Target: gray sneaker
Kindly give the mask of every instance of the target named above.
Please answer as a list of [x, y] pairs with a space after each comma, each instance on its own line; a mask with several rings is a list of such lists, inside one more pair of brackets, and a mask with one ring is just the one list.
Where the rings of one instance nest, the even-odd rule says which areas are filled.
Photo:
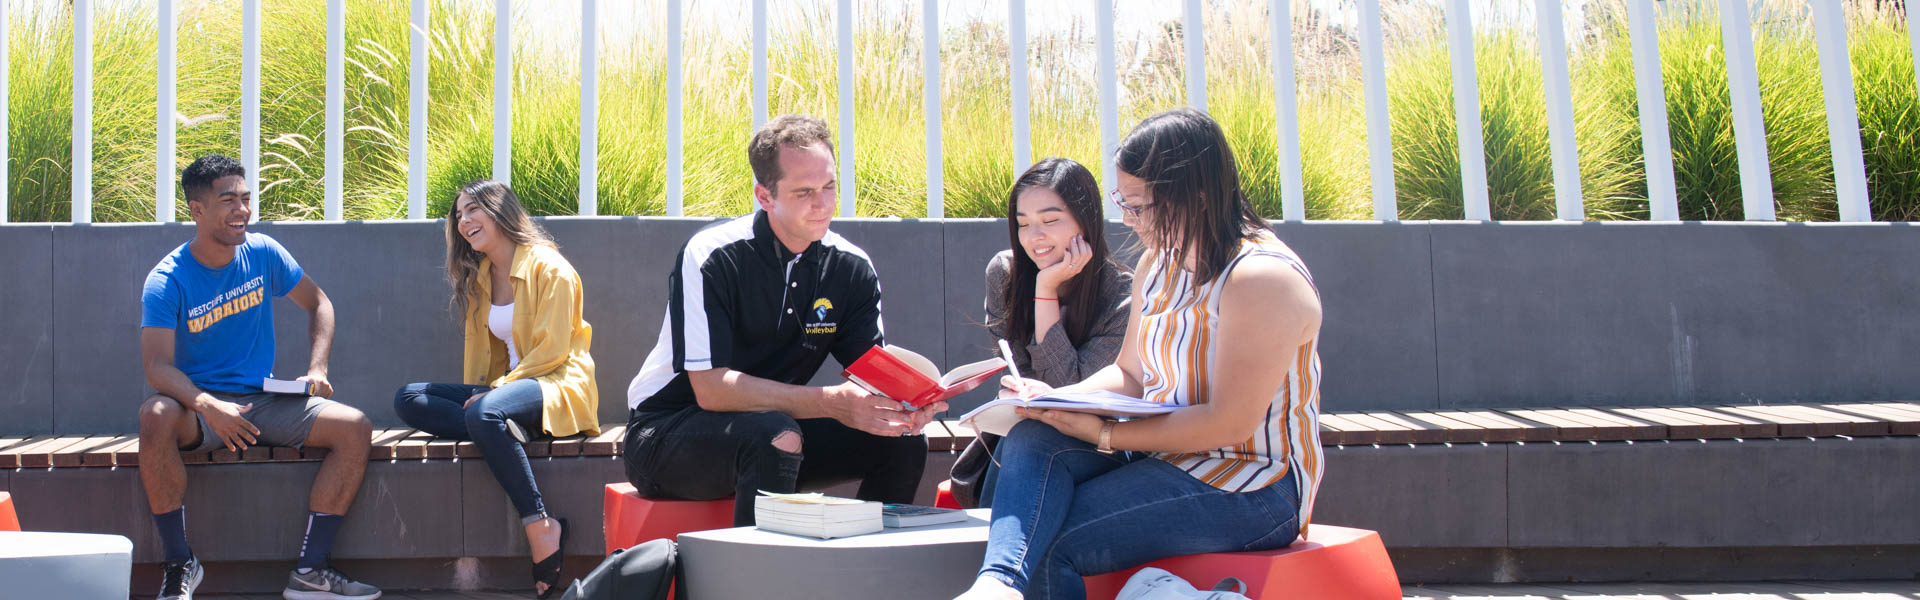
[[330, 568], [320, 568], [301, 575], [297, 569], [290, 574], [287, 586], [282, 595], [285, 600], [374, 600], [381, 597], [382, 593], [378, 588], [351, 580], [339, 572]]
[[163, 580], [160, 592], [157, 595], [156, 600], [191, 600], [194, 591], [203, 579], [204, 571], [197, 558], [191, 558], [185, 561], [180, 561], [163, 563]]

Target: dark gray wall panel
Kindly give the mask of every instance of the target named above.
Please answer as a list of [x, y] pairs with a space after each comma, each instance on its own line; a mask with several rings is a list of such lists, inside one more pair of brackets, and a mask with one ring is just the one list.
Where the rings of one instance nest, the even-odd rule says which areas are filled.
[[[1008, 248], [1006, 224], [1003, 219], [950, 219], [945, 222], [943, 234], [944, 246], [944, 296], [938, 300], [945, 310], [945, 354], [950, 357], [949, 366], [982, 360], [995, 355], [993, 343], [984, 326], [985, 270], [993, 255]], [[950, 402], [953, 415], [957, 416], [991, 398], [998, 387], [996, 382], [989, 383]]]
[[[272, 237], [287, 249], [328, 297], [335, 311], [335, 330], [329, 364], [329, 379], [335, 388], [333, 399], [363, 410], [379, 428], [402, 426], [391, 405], [397, 388], [417, 381], [458, 382], [461, 374], [461, 336], [450, 306], [445, 274], [444, 228], [441, 221], [391, 221], [341, 223], [261, 223], [251, 229]], [[275, 376], [290, 379], [306, 374], [310, 352], [309, 314], [286, 298], [274, 301], [276, 346]]]
[[135, 562], [160, 561], [161, 553], [150, 511], [135, 469], [76, 468], [17, 470], [8, 478], [7, 485], [19, 520], [24, 530], [114, 534], [126, 536], [133, 542]]
[[[881, 281], [883, 298], [883, 318], [887, 343], [904, 347], [926, 356], [938, 366], [949, 367], [958, 364], [948, 357], [945, 341], [945, 327], [948, 317], [937, 300], [944, 292], [942, 223], [938, 221], [878, 219], [837, 219], [831, 228], [870, 255]], [[845, 380], [838, 375], [844, 367], [830, 358], [812, 384], [830, 384]]]
[[1437, 407], [1434, 312], [1430, 228], [1425, 224], [1344, 222], [1278, 223], [1274, 230], [1309, 266], [1322, 299], [1321, 355], [1323, 372], [1322, 411], [1429, 409]]
[[[299, 554], [309, 510], [309, 494], [321, 462], [297, 462], [238, 465], [189, 466], [186, 498], [188, 531], [197, 555], [206, 560], [249, 560], [294, 561]], [[462, 505], [458, 496], [458, 472], [441, 465], [418, 461], [370, 462], [365, 480], [339, 532], [333, 556], [340, 558], [397, 558], [459, 556]], [[153, 529], [142, 495], [142, 514], [146, 529]]]
[[624, 423], [627, 418], [626, 389], [656, 341], [664, 317], [667, 298], [666, 281], [682, 247], [695, 232], [719, 220], [616, 217], [561, 217], [541, 219], [562, 251], [580, 275], [585, 293], [585, 317], [595, 330], [592, 347], [599, 393], [599, 418], [602, 423]]
[[137, 407], [149, 394], [139, 357], [141, 294], [145, 277], [164, 255], [193, 238], [193, 228], [185, 224], [115, 224], [107, 225], [64, 225], [53, 227], [54, 258], [52, 320], [54, 324], [53, 406], [55, 431], [62, 434], [131, 432], [137, 429]]
[[[566, 552], [571, 555], [601, 555], [604, 551], [603, 509], [605, 484], [625, 481], [623, 462], [615, 458], [594, 457], [590, 458], [534, 459], [530, 463], [545, 506], [551, 516], [568, 518], [571, 527]], [[520, 517], [484, 460], [461, 460], [457, 466], [438, 461], [443, 472], [458, 471], [460, 479], [458, 498], [465, 510], [459, 529], [465, 539], [459, 556], [486, 557], [510, 556], [527, 557], [530, 552]]]
[[1510, 542], [1513, 547], [1608, 547], [1641, 546], [1708, 547], [1910, 544], [1920, 537], [1920, 518], [1910, 508], [1920, 504], [1920, 478], [1891, 474], [1920, 460], [1920, 445], [1910, 438], [1826, 438], [1624, 444], [1517, 445], [1510, 450]]
[[1311, 522], [1380, 531], [1383, 542], [1392, 548], [1446, 547], [1450, 548], [1503, 547], [1507, 542], [1507, 445], [1403, 446], [1356, 446], [1324, 448], [1325, 470]]
[[1920, 231], [1906, 225], [1433, 223], [1441, 405], [1484, 407], [1907, 399], [1920, 385], [1920, 369], [1911, 369], [1911, 357], [1920, 351], [1920, 319], [1914, 319], [1913, 298], [1920, 297], [1920, 273], [1906, 263], [1920, 252]]
[[7, 416], [0, 421], [0, 434], [38, 434], [54, 432], [53, 390], [54, 340], [53, 235], [51, 225], [0, 225], [0, 257], [5, 257], [7, 284], [0, 287], [0, 335], [0, 374], [0, 406], [0, 413]]

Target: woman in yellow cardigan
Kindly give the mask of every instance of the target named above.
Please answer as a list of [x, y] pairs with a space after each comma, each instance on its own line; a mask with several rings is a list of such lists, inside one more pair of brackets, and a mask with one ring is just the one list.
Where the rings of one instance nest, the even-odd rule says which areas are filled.
[[544, 436], [597, 435], [597, 399], [593, 361], [589, 353], [592, 329], [582, 316], [582, 290], [578, 275], [539, 225], [530, 219], [512, 191], [500, 182], [484, 180], [463, 186], [446, 221], [447, 269], [455, 309], [464, 317], [464, 366], [461, 384], [414, 383], [397, 391], [394, 410], [406, 423], [438, 437], [473, 441], [520, 516], [531, 547], [536, 590], [543, 599], [557, 593], [568, 521], [548, 516], [521, 443]]

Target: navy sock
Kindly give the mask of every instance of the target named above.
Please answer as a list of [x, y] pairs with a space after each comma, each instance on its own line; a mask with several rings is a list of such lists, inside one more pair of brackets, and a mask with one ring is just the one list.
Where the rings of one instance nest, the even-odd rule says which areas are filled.
[[164, 560], [170, 562], [187, 560], [193, 557], [186, 536], [184, 520], [184, 505], [182, 507], [166, 513], [154, 514], [153, 518], [164, 549]]
[[344, 517], [340, 515], [334, 515], [318, 512], [310, 512], [308, 525], [301, 552], [296, 568], [301, 570], [314, 569], [325, 567], [337, 532]]

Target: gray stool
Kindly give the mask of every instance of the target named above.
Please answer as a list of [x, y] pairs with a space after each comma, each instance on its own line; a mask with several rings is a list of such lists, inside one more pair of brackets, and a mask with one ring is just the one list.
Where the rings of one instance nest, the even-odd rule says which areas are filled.
[[871, 598], [948, 600], [971, 587], [984, 556], [990, 509], [968, 510], [968, 521], [904, 529], [886, 529], [879, 533], [829, 540], [801, 537], [745, 527], [685, 533], [678, 537], [680, 558], [684, 565], [687, 590], [694, 600], [825, 599]]
[[0, 531], [0, 583], [0, 600], [56, 598], [82, 600], [121, 600], [129, 597], [132, 544], [128, 538], [118, 535], [47, 532], [20, 532]]

